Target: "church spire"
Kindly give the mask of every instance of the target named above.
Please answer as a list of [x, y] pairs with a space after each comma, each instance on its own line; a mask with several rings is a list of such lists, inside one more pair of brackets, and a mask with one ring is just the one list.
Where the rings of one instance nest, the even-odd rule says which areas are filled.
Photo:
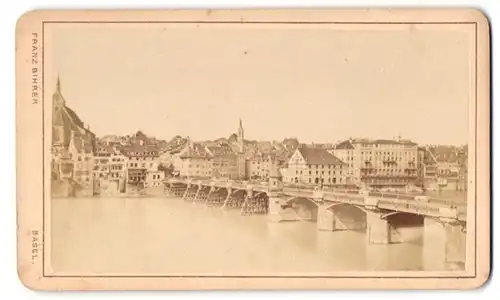
[[193, 147], [192, 141], [191, 140], [189, 136], [187, 136], [186, 141], [187, 146], [187, 150], [186, 154], [189, 158], [191, 155], [191, 151]]
[[240, 116], [239, 124], [238, 135], [237, 139], [238, 143], [239, 152], [242, 153], [244, 152], [244, 131], [242, 123], [242, 120]]
[[62, 95], [61, 90], [59, 74], [57, 77], [56, 90], [53, 95], [53, 109], [54, 109], [53, 113], [55, 113], [56, 110], [64, 106], [65, 106], [65, 101]]

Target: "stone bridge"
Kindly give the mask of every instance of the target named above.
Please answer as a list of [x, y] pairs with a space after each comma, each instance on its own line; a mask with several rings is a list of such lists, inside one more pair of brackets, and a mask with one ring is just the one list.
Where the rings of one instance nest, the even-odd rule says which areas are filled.
[[172, 178], [165, 180], [165, 195], [173, 197], [179, 197], [184, 200], [222, 209], [239, 209], [243, 215], [266, 214], [270, 222], [307, 220], [316, 222], [318, 230], [336, 231], [341, 230], [362, 230], [366, 232], [367, 241], [372, 244], [381, 244], [411, 242], [422, 239], [424, 243], [434, 245], [426, 249], [434, 249], [427, 255], [442, 255], [442, 262], [463, 264], [465, 260], [466, 210], [466, 203], [403, 193], [385, 193], [352, 189], [316, 188], [309, 186], [281, 186], [275, 189], [267, 183], [254, 183], [205, 179], [196, 180], [190, 179]]

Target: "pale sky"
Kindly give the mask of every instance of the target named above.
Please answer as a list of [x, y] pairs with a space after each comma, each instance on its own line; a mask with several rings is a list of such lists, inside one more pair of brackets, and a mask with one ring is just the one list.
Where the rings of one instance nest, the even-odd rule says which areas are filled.
[[[139, 129], [158, 138], [169, 139], [176, 135], [188, 136], [196, 140], [226, 137], [237, 130], [239, 118], [243, 119], [246, 139], [281, 140], [286, 137], [296, 137], [302, 142], [333, 142], [351, 137], [393, 138], [400, 135], [420, 143], [461, 144], [468, 142], [468, 102], [473, 100], [470, 34], [463, 31], [417, 29], [395, 25], [393, 30], [376, 30], [373, 25], [353, 31], [324, 27], [301, 27], [297, 25], [196, 25], [78, 24], [52, 24], [46, 27], [46, 52], [53, 64], [46, 63], [46, 77], [54, 83], [56, 76], [60, 74], [62, 90], [68, 104], [97, 135], [133, 133]], [[52, 94], [56, 84], [45, 88]]]

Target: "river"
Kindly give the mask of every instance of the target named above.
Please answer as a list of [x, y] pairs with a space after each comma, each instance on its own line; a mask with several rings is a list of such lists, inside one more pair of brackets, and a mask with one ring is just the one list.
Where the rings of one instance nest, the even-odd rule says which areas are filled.
[[55, 274], [102, 275], [132, 274], [137, 275], [211, 275], [216, 274], [233, 275], [251, 273], [282, 275], [292, 272], [304, 274], [318, 272], [385, 270], [428, 270], [432, 263], [432, 257], [423, 257], [423, 242], [382, 245], [368, 245], [364, 232], [349, 231], [326, 232], [317, 230], [315, 223], [306, 221], [275, 223], [269, 223], [264, 215], [243, 216], [236, 210], [224, 211], [219, 208], [207, 208], [201, 204], [187, 203], [179, 199], [159, 198], [61, 198], [51, 199], [51, 268]]

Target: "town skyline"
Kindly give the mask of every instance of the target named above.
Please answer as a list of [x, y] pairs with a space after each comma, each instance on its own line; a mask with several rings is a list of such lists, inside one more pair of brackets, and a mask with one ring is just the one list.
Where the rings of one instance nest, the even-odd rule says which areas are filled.
[[[293, 136], [303, 143], [332, 143], [352, 138], [394, 139], [398, 136], [422, 144], [464, 145], [468, 143], [468, 103], [471, 99], [469, 71], [468, 35], [460, 31], [415, 29], [411, 34], [400, 30], [378, 32], [367, 30], [346, 34], [337, 30], [315, 30], [315, 35], [306, 29], [295, 29], [244, 27], [245, 35], [231, 28], [223, 29], [209, 26], [173, 27], [168, 30], [148, 28], [147, 30], [115, 27], [79, 26], [55, 26], [52, 31], [53, 44], [47, 48], [55, 63], [47, 69], [46, 99], [50, 99], [56, 79], [60, 75], [63, 95], [70, 106], [83, 117], [98, 137], [110, 134], [125, 135], [139, 130], [166, 141], [177, 135], [197, 140], [215, 139], [228, 136], [236, 131], [239, 118], [244, 119], [246, 139], [273, 141]], [[297, 39], [305, 42], [300, 48], [292, 47]], [[195, 33], [188, 41], [183, 36], [187, 31]]]
[[[354, 140], [358, 139], [379, 140], [398, 140], [396, 139], [408, 140], [422, 146], [427, 145], [436, 145], [460, 147], [466, 146], [468, 145], [468, 141], [464, 143], [451, 144], [441, 143], [422, 143], [409, 137], [399, 135], [391, 136], [377, 136], [373, 137], [367, 136], [360, 136], [344, 135], [344, 138], [339, 138], [331, 140], [319, 141], [313, 141], [305, 139], [302, 139], [293, 134], [284, 136], [280, 138], [266, 139], [257, 139], [249, 137], [245, 133], [245, 140], [250, 141], [282, 141], [285, 139], [297, 139], [302, 144], [334, 144], [351, 139]], [[148, 136], [156, 138], [156, 139], [168, 141], [177, 137], [188, 138], [194, 141], [213, 141], [222, 138], [229, 138], [232, 134], [237, 134], [237, 130], [230, 129], [224, 136], [223, 134], [214, 137], [196, 138], [196, 134], [191, 135], [189, 134], [185, 135], [177, 134], [171, 136], [167, 136], [160, 134], [154, 134], [140, 127], [138, 127], [129, 131], [122, 131], [118, 133], [108, 132], [102, 133], [98, 133], [93, 130], [92, 124], [85, 123], [85, 126], [89, 128], [96, 136], [98, 138], [102, 138], [108, 136], [132, 136], [139, 131], [142, 132]], [[238, 121], [245, 121], [240, 117]], [[58, 76], [58, 83], [60, 80]], [[247, 132], [246, 128], [244, 132]]]

